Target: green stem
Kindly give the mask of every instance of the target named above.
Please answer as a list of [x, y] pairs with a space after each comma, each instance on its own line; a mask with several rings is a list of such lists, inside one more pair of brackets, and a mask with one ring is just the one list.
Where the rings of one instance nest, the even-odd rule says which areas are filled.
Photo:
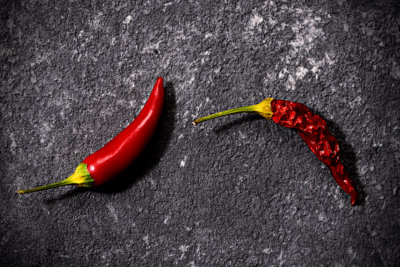
[[194, 125], [196, 125], [202, 122], [219, 117], [231, 114], [240, 113], [244, 113], [257, 112], [256, 107], [258, 105], [250, 105], [252, 106], [248, 106], [237, 108], [235, 108], [223, 111], [213, 114], [203, 117], [199, 118], [194, 121], [193, 122]]
[[72, 183], [68, 178], [62, 181], [47, 185], [34, 188], [24, 190], [20, 190], [16, 191], [20, 194], [23, 194], [33, 192], [49, 189], [62, 186], [73, 184]]
[[90, 187], [94, 185], [94, 180], [87, 169], [87, 165], [84, 163], [80, 163], [73, 174], [64, 180], [62, 181], [43, 186], [38, 187], [30, 189], [22, 190], [20, 190], [16, 191], [20, 194], [23, 194], [33, 192], [44, 190], [57, 187], [68, 185], [75, 184], [82, 187]]

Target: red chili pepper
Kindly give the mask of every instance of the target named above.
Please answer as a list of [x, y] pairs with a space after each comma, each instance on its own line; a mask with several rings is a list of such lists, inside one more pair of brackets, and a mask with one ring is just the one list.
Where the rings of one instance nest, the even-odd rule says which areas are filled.
[[149, 141], [155, 130], [162, 111], [164, 99], [164, 95], [163, 78], [158, 78], [147, 102], [139, 114], [130, 125], [129, 125], [103, 147], [87, 157], [78, 166], [73, 174], [65, 180], [55, 183], [35, 188], [24, 190], [18, 190], [19, 194], [43, 190], [66, 185], [75, 184], [84, 187], [89, 187], [102, 185], [120, 173], [134, 161], [144, 148]]
[[330, 132], [324, 119], [318, 115], [312, 113], [308, 107], [303, 104], [284, 100], [275, 100], [271, 98], [267, 98], [258, 104], [250, 106], [232, 109], [220, 112], [204, 117], [197, 119], [193, 122], [195, 125], [204, 121], [218, 117], [230, 114], [248, 112], [254, 112], [259, 114], [267, 119], [272, 120], [276, 123], [282, 126], [295, 129], [306, 143], [319, 160], [323, 162], [330, 170], [331, 174], [342, 189], [351, 196], [351, 204], [355, 205], [357, 200], [358, 194], [354, 187], [348, 174], [345, 170], [339, 156], [339, 145], [335, 138]]

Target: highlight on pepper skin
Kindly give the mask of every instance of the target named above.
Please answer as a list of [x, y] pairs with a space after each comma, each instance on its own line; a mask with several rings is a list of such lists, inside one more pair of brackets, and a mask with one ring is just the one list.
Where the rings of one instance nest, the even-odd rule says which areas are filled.
[[156, 82], [150, 95], [145, 105], [136, 118], [124, 129], [110, 141], [98, 150], [84, 159], [78, 166], [73, 174], [69, 177], [62, 181], [47, 185], [25, 190], [18, 190], [18, 194], [22, 194], [39, 191], [62, 186], [75, 184], [81, 187], [89, 187], [102, 185], [116, 176], [129, 166], [139, 155], [148, 143], [156, 129], [161, 114], [164, 101], [164, 91], [163, 80], [160, 76]]
[[196, 125], [205, 121], [227, 115], [239, 113], [256, 113], [282, 126], [293, 129], [298, 132], [301, 137], [318, 159], [328, 167], [333, 177], [338, 184], [351, 198], [351, 205], [357, 204], [358, 193], [354, 187], [353, 183], [345, 169], [339, 155], [339, 146], [337, 140], [330, 132], [324, 119], [318, 115], [314, 114], [305, 104], [284, 100], [276, 100], [271, 98], [267, 98], [258, 104], [254, 105], [231, 109], [219, 112], [194, 120], [192, 124]]

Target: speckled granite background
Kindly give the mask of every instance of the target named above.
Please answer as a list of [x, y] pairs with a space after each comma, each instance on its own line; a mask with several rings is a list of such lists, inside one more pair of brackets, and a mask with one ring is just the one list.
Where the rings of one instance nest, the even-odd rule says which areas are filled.
[[[400, 11], [398, 1], [318, 1], [318, 5], [305, 1], [172, 1], [4, 1], [1, 6], [0, 49], [1, 66], [0, 95], [1, 111], [0, 266], [245, 266], [268, 265], [394, 266], [400, 259], [399, 173], [400, 157]], [[67, 187], [20, 196], [15, 190], [55, 182], [70, 175], [82, 159], [98, 149], [132, 121], [145, 102], [158, 75], [166, 80], [166, 101], [162, 121], [153, 140], [141, 157], [123, 174], [105, 187], [90, 190]], [[241, 115], [222, 118], [193, 128], [191, 121], [196, 117], [224, 109], [257, 103], [266, 97], [303, 102], [326, 119], [333, 133], [338, 137], [346, 167], [364, 196], [361, 205], [351, 208], [349, 198], [334, 181], [326, 167], [316, 159], [296, 133], [255, 116]]]

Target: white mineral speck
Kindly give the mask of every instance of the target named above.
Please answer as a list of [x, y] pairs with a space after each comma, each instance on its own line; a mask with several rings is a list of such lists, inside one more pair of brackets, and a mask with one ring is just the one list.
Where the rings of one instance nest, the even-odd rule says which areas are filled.
[[112, 218], [113, 218], [115, 223], [119, 222], [118, 221], [118, 217], [117, 213], [115, 209], [111, 204], [108, 204], [106, 205], [109, 210], [109, 213]]
[[143, 241], [147, 244], [145, 245], [149, 245], [149, 236], [147, 235], [143, 237]]
[[299, 79], [303, 79], [308, 72], [308, 69], [303, 67], [298, 67], [296, 73], [296, 77]]
[[247, 137], [245, 134], [240, 131], [238, 131], [241, 139], [246, 139]]
[[183, 259], [185, 257], [185, 253], [189, 250], [187, 249], [191, 246], [185, 245], [181, 245], [179, 248], [179, 249], [182, 253], [180, 259]]
[[254, 29], [256, 27], [261, 23], [263, 22], [263, 18], [257, 14], [255, 14], [250, 18], [249, 27], [250, 29]]
[[272, 249], [268, 248], [267, 248], [263, 250], [263, 253], [268, 254], [272, 253]]
[[129, 24], [131, 22], [132, 18], [132, 17], [133, 16], [129, 15], [124, 19], [123, 24]]
[[165, 224], [169, 224], [169, 222], [171, 218], [171, 216], [169, 215], [167, 215], [164, 220], [163, 223]]
[[187, 157], [186, 155], [182, 161], [181, 159], [180, 166], [181, 167], [185, 167], [186, 162], [187, 158]]

